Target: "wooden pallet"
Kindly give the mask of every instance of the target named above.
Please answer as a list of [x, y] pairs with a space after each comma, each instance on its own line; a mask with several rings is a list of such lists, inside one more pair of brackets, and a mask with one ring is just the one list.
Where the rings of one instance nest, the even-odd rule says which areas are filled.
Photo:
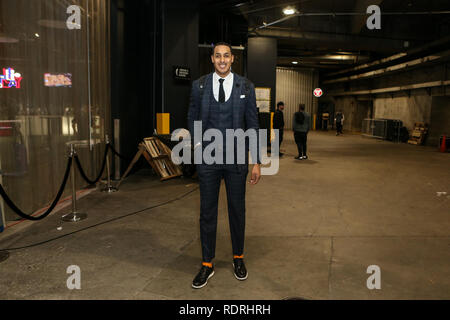
[[120, 180], [116, 187], [118, 188], [124, 179], [141, 156], [144, 156], [147, 161], [152, 167], [160, 176], [162, 181], [181, 176], [182, 172], [180, 168], [172, 162], [171, 157], [171, 151], [169, 147], [168, 147], [158, 139], [153, 137], [145, 138], [144, 141], [139, 144], [138, 149], [139, 149], [126, 171]]
[[412, 131], [410, 139], [408, 141], [409, 144], [420, 145], [424, 142], [424, 139], [428, 131], [428, 129], [425, 123], [419, 122], [418, 121], [415, 125], [414, 130]]
[[158, 138], [151, 137], [144, 139], [144, 144], [146, 149], [152, 158], [149, 162], [153, 162], [154, 166], [161, 177], [161, 180], [165, 180], [180, 176], [182, 175], [180, 168], [172, 162], [171, 157], [171, 150], [165, 144], [161, 142]]

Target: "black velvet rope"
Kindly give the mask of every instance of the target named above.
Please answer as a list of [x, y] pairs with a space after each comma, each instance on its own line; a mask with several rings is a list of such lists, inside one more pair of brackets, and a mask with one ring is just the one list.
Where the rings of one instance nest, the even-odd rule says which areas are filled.
[[56, 197], [51, 205], [46, 212], [41, 215], [37, 217], [32, 216], [24, 213], [18, 208], [8, 196], [0, 183], [0, 194], [3, 198], [5, 202], [16, 214], [25, 219], [34, 221], [43, 219], [51, 213], [58, 203], [63, 193], [69, 177], [70, 173], [70, 169], [72, 165], [72, 157], [69, 157], [62, 185], [61, 185]]
[[89, 179], [85, 173], [81, 165], [81, 163], [79, 159], [77, 154], [74, 155], [76, 164], [82, 177], [88, 184], [93, 185], [97, 183], [100, 180], [103, 173], [105, 169], [108, 151], [109, 147], [110, 149], [110, 144], [107, 144], [106, 143], [104, 156], [101, 170], [96, 179], [94, 180]]
[[131, 161], [131, 159], [124, 156], [118, 153], [111, 144], [109, 146], [112, 152], [117, 156], [123, 160], [130, 161]]

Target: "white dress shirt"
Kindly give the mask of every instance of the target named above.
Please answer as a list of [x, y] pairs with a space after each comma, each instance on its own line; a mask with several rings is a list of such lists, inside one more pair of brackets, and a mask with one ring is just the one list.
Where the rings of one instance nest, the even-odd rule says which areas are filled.
[[[230, 98], [233, 86], [234, 75], [231, 71], [224, 79], [223, 86], [225, 94], [225, 100], [226, 102]], [[216, 101], [219, 101], [219, 92], [220, 84], [219, 79], [221, 79], [221, 77], [215, 72], [214, 71], [213, 78], [213, 94]]]

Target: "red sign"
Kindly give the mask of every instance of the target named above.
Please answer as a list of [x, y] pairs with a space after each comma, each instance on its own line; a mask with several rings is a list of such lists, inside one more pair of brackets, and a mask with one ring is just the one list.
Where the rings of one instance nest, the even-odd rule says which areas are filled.
[[323, 93], [322, 89], [318, 88], [317, 87], [314, 91], [314, 96], [316, 97], [320, 97], [324, 94]]
[[0, 122], [0, 136], [12, 136], [13, 134], [13, 123], [11, 122]]
[[20, 86], [22, 78], [20, 74], [15, 72], [15, 70], [11, 68], [3, 68], [3, 74], [0, 74], [0, 88], [10, 88], [14, 87], [16, 88], [20, 88]]

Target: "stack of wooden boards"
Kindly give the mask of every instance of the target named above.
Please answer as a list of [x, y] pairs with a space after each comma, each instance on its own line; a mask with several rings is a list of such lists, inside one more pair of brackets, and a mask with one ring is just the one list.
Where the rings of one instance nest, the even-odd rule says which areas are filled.
[[426, 124], [422, 122], [417, 122], [416, 124], [415, 122], [414, 130], [412, 131], [410, 139], [408, 141], [409, 144], [420, 145], [422, 145], [428, 131], [428, 128]]
[[139, 159], [143, 155], [154, 170], [154, 171], [160, 175], [162, 181], [181, 176], [182, 172], [180, 168], [172, 162], [171, 157], [171, 151], [169, 147], [168, 147], [157, 138], [155, 137], [151, 137], [143, 139], [145, 140], [139, 144], [137, 153], [124, 174], [116, 187], [119, 187], [123, 180], [128, 174], [131, 170], [134, 165]]

